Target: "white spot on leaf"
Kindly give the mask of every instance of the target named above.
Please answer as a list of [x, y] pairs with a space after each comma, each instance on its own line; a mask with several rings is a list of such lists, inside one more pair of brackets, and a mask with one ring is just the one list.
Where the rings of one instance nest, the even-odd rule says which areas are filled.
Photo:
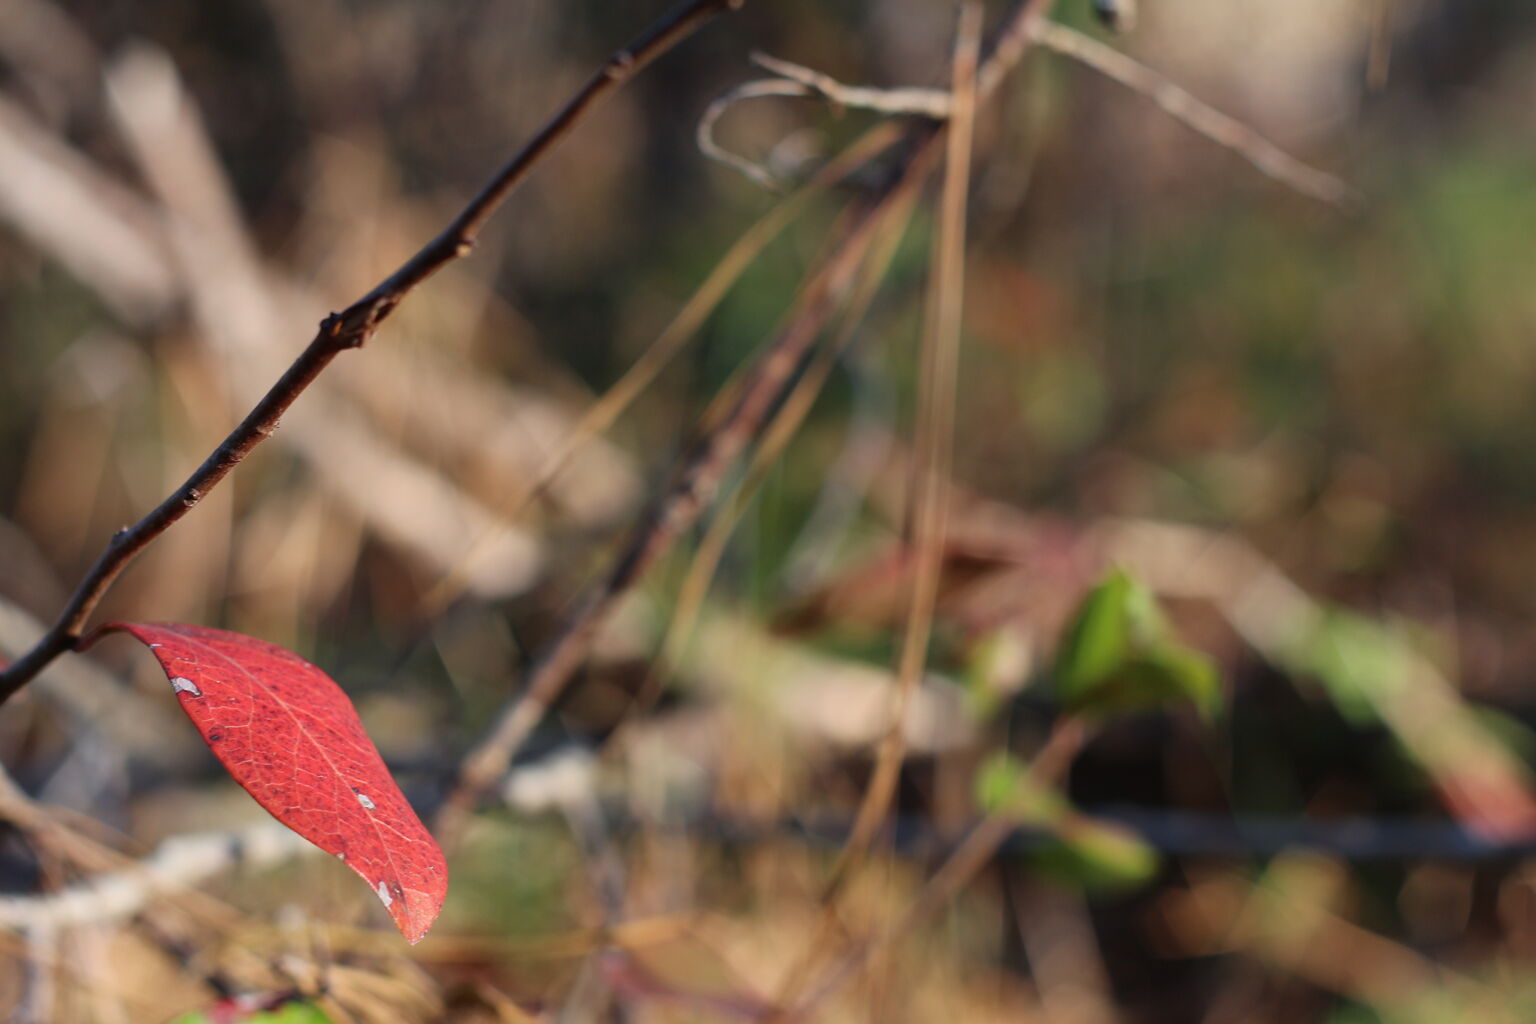
[[386, 883], [382, 881], [377, 885], [377, 893], [384, 906], [387, 908], [391, 906], [393, 902], [393, 898]]
[[188, 693], [195, 697], [201, 697], [202, 693], [198, 686], [191, 680], [185, 677], [178, 676], [170, 680], [173, 690], [177, 693]]
[[371, 810], [375, 809], [375, 803], [365, 794], [360, 792], [356, 794], [359, 804], [367, 810]]

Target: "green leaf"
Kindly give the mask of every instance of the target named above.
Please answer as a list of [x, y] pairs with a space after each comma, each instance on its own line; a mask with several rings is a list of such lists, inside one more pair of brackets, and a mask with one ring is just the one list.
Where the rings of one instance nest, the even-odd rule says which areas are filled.
[[1050, 832], [1042, 847], [1029, 858], [1041, 872], [1083, 889], [1122, 889], [1142, 884], [1158, 870], [1159, 858], [1157, 851], [1127, 827], [1080, 815], [1059, 791], [1038, 781], [1024, 762], [1003, 751], [990, 757], [978, 771], [975, 782], [976, 803], [989, 815], [1005, 815], [1022, 824], [1040, 827]]
[[299, 1001], [290, 1001], [270, 1010], [259, 1010], [245, 1016], [229, 1016], [229, 1011], [222, 1008], [216, 1018], [203, 1011], [195, 1011], [176, 1018], [171, 1024], [213, 1024], [217, 1021], [238, 1021], [242, 1024], [332, 1024], [331, 1019], [322, 1011], [311, 1003]]
[[1156, 850], [1136, 833], [1125, 826], [1071, 813], [1058, 822], [1053, 840], [1034, 856], [1035, 863], [1045, 873], [1085, 889], [1112, 890], [1131, 888], [1143, 884], [1155, 875], [1161, 861]]
[[1316, 625], [1290, 660], [1294, 670], [1315, 676], [1322, 682], [1339, 711], [1357, 725], [1372, 722], [1378, 718], [1377, 707], [1412, 676], [1408, 670], [1412, 658], [1407, 640], [1399, 630], [1357, 614], [1340, 609], [1331, 609]]
[[1089, 592], [1064, 635], [1057, 659], [1055, 676], [1059, 693], [1068, 699], [1089, 691], [1122, 661], [1129, 643], [1130, 621], [1129, 609], [1133, 601], [1134, 582], [1122, 572], [1116, 571]]
[[1025, 823], [1046, 824], [1058, 820], [1069, 811], [1069, 803], [1058, 792], [1035, 779], [1027, 765], [1010, 754], [1003, 752], [990, 757], [978, 771], [975, 784], [975, 796], [978, 806], [988, 815], [1006, 815]]
[[1221, 695], [1218, 674], [1210, 661], [1199, 653], [1188, 649], [1170, 646], [1139, 657], [1128, 658], [1095, 689], [1090, 692], [1081, 709], [1100, 715], [1133, 712], [1184, 700], [1190, 700], [1204, 716], [1209, 717], [1221, 708]]
[[1087, 595], [1064, 635], [1054, 671], [1058, 695], [1071, 710], [1088, 715], [1106, 715], [1142, 710], [1184, 700], [1191, 701], [1207, 717], [1221, 707], [1221, 690], [1216, 668], [1205, 655], [1177, 642], [1152, 592], [1120, 570], [1113, 571]]

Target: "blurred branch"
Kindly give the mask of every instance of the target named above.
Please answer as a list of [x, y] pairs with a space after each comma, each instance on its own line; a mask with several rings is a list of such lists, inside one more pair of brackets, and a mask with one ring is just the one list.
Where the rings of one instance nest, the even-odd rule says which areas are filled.
[[1316, 169], [1288, 154], [1249, 125], [1210, 106], [1158, 72], [1119, 51], [1067, 26], [1043, 20], [1033, 30], [1040, 44], [1076, 61], [1148, 98], [1170, 116], [1211, 141], [1241, 156], [1262, 174], [1303, 195], [1347, 212], [1359, 207], [1362, 199], [1357, 191], [1336, 176]]
[[129, 918], [167, 891], [185, 890], [229, 867], [268, 865], [313, 852], [316, 848], [277, 822], [263, 822], [238, 831], [191, 834], [166, 839], [153, 853], [131, 866], [46, 895], [23, 897], [0, 897], [0, 927], [16, 930], [57, 929], [99, 924]]
[[[1357, 191], [1337, 177], [1309, 166], [1287, 153], [1249, 125], [1212, 107], [1153, 69], [1119, 51], [1065, 25], [1044, 18], [1027, 29], [1028, 36], [1046, 48], [1070, 58], [1148, 98], [1171, 117], [1216, 144], [1238, 154], [1261, 173], [1300, 194], [1346, 211], [1356, 209], [1362, 200]], [[770, 96], [817, 97], [835, 107], [867, 110], [889, 116], [909, 116], [941, 121], [951, 119], [954, 100], [949, 90], [914, 87], [877, 88], [844, 84], [821, 72], [762, 53], [754, 53], [752, 60], [780, 77], [744, 83], [717, 99], [707, 110], [698, 127], [699, 148], [708, 156], [733, 168], [766, 188], [778, 189], [779, 183], [770, 170], [722, 147], [714, 137], [715, 124], [732, 105], [744, 100]], [[979, 83], [996, 83], [985, 71]]]
[[192, 508], [261, 442], [271, 435], [285, 411], [339, 353], [363, 346], [411, 290], [451, 261], [468, 254], [485, 222], [539, 161], [605, 97], [651, 61], [677, 44], [721, 11], [738, 7], [743, 0], [688, 0], [666, 14], [623, 49], [616, 52], [548, 123], [502, 168], [443, 231], [365, 296], [324, 320], [313, 340], [242, 422], [178, 490], [136, 524], [116, 532], [55, 623], [35, 647], [0, 674], [0, 703], [9, 698], [59, 655], [77, 646], [89, 617], [116, 578], [137, 555]]
[[0, 98], [0, 213], [38, 246], [50, 252], [77, 277], [90, 283], [113, 311], [131, 322], [161, 316], [174, 299], [174, 273], [169, 254], [153, 233], [154, 216], [141, 200], [99, 171], [20, 108]]
[[760, 52], [752, 54], [753, 61], [767, 70], [798, 84], [810, 95], [818, 95], [833, 106], [868, 110], [888, 115], [925, 117], [934, 120], [949, 120], [955, 105], [950, 91], [917, 87], [876, 88], [844, 85], [826, 74]]
[[[1269, 660], [1298, 678], [1319, 677], [1319, 650], [1331, 650], [1344, 664], [1329, 693], [1337, 703], [1347, 696], [1364, 702], [1433, 779], [1445, 804], [1485, 839], [1503, 842], [1530, 842], [1536, 835], [1536, 792], [1529, 769], [1504, 740], [1465, 702], [1453, 681], [1407, 641], [1394, 639], [1387, 627], [1372, 624], [1349, 630], [1325, 604], [1313, 598], [1252, 546], [1237, 538], [1180, 525], [1143, 520], [1105, 521], [1090, 535], [1108, 561], [1125, 565], [1161, 593], [1209, 600], [1247, 643]], [[1363, 649], [1345, 650], [1352, 641]]]
[[[717, 490], [723, 476], [774, 407], [799, 362], [855, 279], [857, 270], [879, 232], [883, 212], [903, 193], [920, 186], [936, 156], [943, 126], [920, 125], [908, 132], [909, 154], [894, 181], [879, 199], [868, 202], [800, 299], [798, 311], [742, 386], [729, 411], [684, 459], [670, 488], [655, 502], [631, 542], [619, 554], [605, 578], [570, 615], [558, 636], [530, 668], [524, 691], [506, 707], [488, 736], [465, 758], [458, 781], [441, 809], [435, 826], [440, 841], [451, 844], [478, 800], [493, 787], [582, 661], [597, 630], [623, 594], [696, 521]], [[989, 97], [1028, 48], [1032, 26], [1047, 13], [1051, 0], [1020, 0], [976, 80], [978, 100]]]
[[452, 845], [476, 803], [493, 787], [585, 657], [594, 635], [623, 595], [694, 524], [714, 498], [727, 471], [754, 438], [794, 378], [803, 357], [853, 285], [892, 208], [924, 181], [934, 153], [931, 136], [923, 139], [898, 180], [876, 198], [858, 200], [841, 239], [803, 291], [791, 319], [745, 379], [731, 409], [686, 454], [669, 487], [651, 505], [629, 543], [619, 552], [605, 577], [572, 612], [556, 638], [533, 664], [522, 692], [506, 706], [489, 734], [465, 758], [458, 780], [438, 816], [436, 829], [440, 842]]
[[767, 424], [731, 501], [719, 509], [703, 534], [676, 596], [660, 650], [651, 661], [645, 680], [624, 716], [631, 721], [643, 715], [662, 693], [665, 684], [682, 663], [690, 641], [694, 638], [703, 606], [722, 558], [742, 516], [812, 409], [840, 356], [845, 354], [885, 278], [909, 223], [918, 197], [913, 192], [889, 214], [889, 223], [851, 293], [835, 332], [810, 361], [799, 380]]
[[[816, 198], [894, 142], [898, 134], [878, 128], [864, 134], [797, 191], [778, 204], [740, 236], [659, 335], [611, 388], [592, 404], [539, 465], [526, 489], [510, 503], [513, 518], [526, 504], [544, 494], [580, 451], [608, 429], [695, 335], [737, 281], [768, 244]], [[428, 615], [447, 606], [465, 590], [469, 557], [479, 557], [490, 538], [479, 538], [463, 561], [433, 587], [420, 601], [421, 614]]]

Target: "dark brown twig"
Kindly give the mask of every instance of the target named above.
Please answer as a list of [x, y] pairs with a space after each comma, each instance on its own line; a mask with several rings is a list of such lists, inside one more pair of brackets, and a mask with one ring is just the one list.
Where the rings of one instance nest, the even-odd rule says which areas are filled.
[[[900, 169], [896, 184], [880, 199], [864, 209], [806, 291], [796, 314], [743, 385], [722, 421], [714, 424], [683, 462], [672, 486], [658, 499], [602, 581], [569, 616], [561, 632], [530, 668], [524, 688], [506, 707], [486, 738], [464, 759], [458, 780], [437, 814], [434, 831], [441, 843], [450, 847], [459, 838], [473, 808], [505, 772], [515, 755], [562, 691], [584, 657], [596, 632], [619, 599], [698, 517], [711, 500], [724, 475], [774, 405], [806, 350], [853, 280], [857, 269], [878, 233], [881, 209], [905, 190], [919, 186], [938, 157], [944, 124], [915, 124], [908, 133], [911, 154]], [[992, 94], [1030, 46], [1034, 25], [1046, 14], [1053, 0], [1020, 0], [976, 78], [978, 102]]]
[[803, 293], [794, 315], [741, 386], [733, 404], [684, 458], [671, 486], [654, 503], [607, 574], [569, 617], [560, 633], [530, 669], [523, 690], [505, 709], [490, 733], [465, 759], [458, 782], [439, 813], [434, 831], [442, 844], [453, 845], [477, 803], [503, 775], [515, 755], [563, 689], [587, 652], [591, 639], [618, 601], [699, 517], [712, 502], [725, 474], [756, 434], [792, 380], [804, 356], [851, 287], [885, 224], [885, 212], [923, 181], [937, 154], [932, 132], [919, 140], [919, 149], [894, 185], [873, 200], [856, 200], [857, 209], [844, 233]]
[[739, 7], [744, 0], [684, 0], [606, 61], [560, 111], [501, 168], [448, 226], [376, 287], [341, 312], [328, 315], [307, 347], [248, 415], [180, 487], [140, 521], [117, 532], [80, 583], [57, 620], [35, 646], [0, 674], [0, 702], [5, 701], [61, 654], [77, 647], [88, 619], [114, 581], [137, 555], [182, 517], [277, 428], [281, 416], [339, 353], [363, 346], [408, 293], [447, 264], [468, 254], [488, 219], [529, 173], [598, 103], [658, 56], [666, 52], [722, 11]]

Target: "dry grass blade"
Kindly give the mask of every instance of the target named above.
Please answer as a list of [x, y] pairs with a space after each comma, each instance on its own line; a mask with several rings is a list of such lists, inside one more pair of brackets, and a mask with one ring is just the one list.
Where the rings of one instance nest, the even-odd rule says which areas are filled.
[[[525, 491], [512, 499], [504, 518], [515, 521], [528, 503], [539, 498], [586, 445], [609, 429], [689, 342], [756, 258], [815, 198], [891, 145], [899, 133], [883, 125], [864, 135], [818, 173], [812, 180], [769, 211], [735, 242], [668, 325], [616, 383], [584, 413], [555, 450], [544, 461]], [[478, 540], [456, 570], [438, 582], [422, 599], [422, 613], [429, 615], [448, 606], [466, 590], [469, 564], [493, 538]]]
[[885, 233], [848, 301], [837, 335], [824, 345], [769, 424], [732, 499], [711, 522], [694, 556], [678, 594], [663, 644], [627, 717], [639, 716], [658, 695], [669, 676], [681, 662], [716, 571], [734, 530], [765, 478], [805, 420], [842, 353], [860, 325], [887, 272], [912, 214], [915, 194], [891, 210]]
[[874, 774], [860, 808], [852, 835], [834, 871], [834, 888], [848, 863], [862, 857], [889, 807], [905, 752], [902, 721], [925, 667], [937, 597], [947, 514], [947, 491], [953, 443], [955, 402], [963, 308], [965, 225], [973, 137], [981, 10], [973, 5], [963, 8], [954, 59], [953, 94], [939, 222], [934, 251], [929, 315], [923, 342], [922, 398], [916, 430], [915, 507], [911, 541], [916, 568], [898, 670], [897, 691], [886, 735], [881, 745]]
[[839, 854], [823, 898], [827, 909], [815, 940], [789, 974], [778, 1001], [782, 1005], [792, 1002], [831, 938], [835, 924], [832, 908], [851, 867], [863, 858], [889, 808], [905, 753], [904, 721], [925, 666], [937, 596], [947, 504], [944, 499], [948, 482], [963, 297], [965, 215], [973, 135], [981, 8], [969, 4], [962, 9], [953, 65], [953, 102], [946, 140], [946, 164], [938, 231], [933, 252], [927, 317], [923, 338], [921, 385], [915, 443], [913, 556], [917, 563], [888, 723], [879, 746], [875, 768], [848, 839]]
[[74, 275], [89, 283], [117, 314], [132, 323], [162, 315], [174, 298], [174, 274], [169, 255], [151, 234], [155, 218], [142, 201], [92, 166], [89, 162], [34, 121], [22, 108], [0, 99], [0, 214], [42, 249], [54, 254]]
[[621, 597], [698, 518], [713, 499], [724, 476], [778, 402], [802, 358], [847, 295], [880, 232], [885, 211], [919, 186], [929, 166], [926, 145], [889, 190], [873, 200], [858, 200], [842, 236], [801, 295], [794, 314], [742, 384], [732, 405], [685, 457], [672, 484], [653, 505], [604, 578], [575, 609], [558, 636], [532, 666], [522, 693], [508, 704], [485, 739], [464, 759], [458, 782], [438, 815], [436, 833], [445, 846], [454, 844], [476, 803], [492, 788], [584, 658], [594, 634]]
[[[793, 1001], [793, 1008], [782, 1012], [779, 1021], [811, 1020], [816, 1007], [855, 977], [875, 953], [892, 941], [909, 934], [923, 921], [951, 904], [957, 895], [991, 860], [1016, 828], [1019, 822], [1007, 814], [996, 814], [981, 820], [927, 882], [918, 897], [903, 912], [892, 927], [879, 934], [853, 943], [804, 997]], [[1057, 785], [1089, 736], [1081, 722], [1072, 718], [1059, 719], [1041, 750], [1037, 754], [1031, 766], [1031, 775], [1045, 785]], [[787, 999], [779, 1001], [781, 1006], [791, 1002]]]

